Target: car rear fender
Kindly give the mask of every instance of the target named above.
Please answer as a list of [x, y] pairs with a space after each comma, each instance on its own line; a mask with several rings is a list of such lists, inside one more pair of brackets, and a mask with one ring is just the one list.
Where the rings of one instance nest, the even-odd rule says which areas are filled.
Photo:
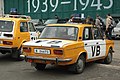
[[106, 52], [106, 56], [107, 56], [110, 49], [111, 49], [113, 53], [114, 51], [113, 46], [114, 48], [114, 43], [107, 43], [107, 45], [106, 43], [107, 47], [106, 50], [107, 48]]
[[112, 54], [114, 51], [112, 46], [109, 46], [108, 51], [107, 49], [106, 57], [108, 54], [110, 49], [111, 51], [112, 49]]
[[83, 55], [85, 58], [85, 63], [87, 59], [88, 54], [87, 56], [87, 52], [83, 51], [84, 52], [80, 52], [76, 59], [76, 63], [78, 59], [79, 57], [79, 56]]

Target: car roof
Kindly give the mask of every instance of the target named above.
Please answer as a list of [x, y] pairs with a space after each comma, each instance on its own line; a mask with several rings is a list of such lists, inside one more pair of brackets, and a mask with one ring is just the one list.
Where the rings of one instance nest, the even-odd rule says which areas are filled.
[[84, 27], [90, 27], [94, 26], [89, 24], [85, 24], [73, 23], [67, 23], [65, 24], [49, 24], [46, 26], [59, 26], [57, 27], [61, 26], [72, 27], [79, 27], [77, 28]]
[[18, 21], [20, 20], [27, 21], [25, 20], [29, 21], [29, 19], [25, 19], [19, 18], [2, 18], [1, 16], [0, 20], [4, 20], [13, 21]]
[[2, 16], [1, 15], [0, 20], [6, 20], [15, 21], [24, 20], [27, 21], [25, 20], [30, 21], [31, 19], [31, 17], [30, 16], [22, 15], [12, 15], [6, 14]]

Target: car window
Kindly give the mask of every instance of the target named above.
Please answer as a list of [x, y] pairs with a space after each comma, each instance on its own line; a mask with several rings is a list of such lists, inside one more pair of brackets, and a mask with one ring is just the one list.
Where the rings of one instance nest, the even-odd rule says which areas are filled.
[[92, 34], [91, 28], [87, 27], [89, 28], [85, 27], [83, 33], [83, 40], [92, 40], [93, 39]]
[[120, 22], [117, 22], [119, 23], [115, 26], [118, 28], [120, 28]]
[[20, 25], [20, 32], [28, 32], [28, 27], [27, 22], [21, 22]]
[[44, 23], [45, 25], [49, 24], [53, 24], [57, 23], [58, 19], [49, 19]]
[[99, 29], [97, 28], [92, 28], [92, 31], [94, 39], [102, 39], [101, 33]]
[[0, 20], [0, 31], [5, 32], [12, 32], [13, 28], [14, 22], [10, 21], [6, 21]]
[[77, 40], [78, 28], [74, 27], [58, 26], [52, 26], [50, 27], [45, 27], [41, 34], [40, 38], [55, 38], [60, 39], [73, 40]]
[[28, 22], [29, 30], [31, 32], [35, 32], [35, 30], [34, 25], [30, 22]]
[[36, 30], [40, 32], [42, 32], [45, 27], [44, 25], [38, 25], [34, 27], [36, 28]]

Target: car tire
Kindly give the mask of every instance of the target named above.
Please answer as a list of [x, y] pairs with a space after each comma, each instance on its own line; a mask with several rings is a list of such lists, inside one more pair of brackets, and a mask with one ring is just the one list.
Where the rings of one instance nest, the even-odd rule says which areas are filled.
[[74, 73], [79, 74], [83, 72], [85, 67], [85, 58], [82, 54], [78, 59], [76, 63], [71, 66], [70, 68]]
[[2, 54], [6, 54], [6, 52], [5, 51], [1, 51]]
[[112, 61], [112, 57], [113, 57], [112, 53], [112, 49], [109, 49], [107, 57], [104, 59], [103, 63], [108, 64], [110, 64]]
[[23, 52], [22, 47], [21, 46], [17, 51], [17, 49], [13, 51], [15, 52], [12, 53], [12, 58], [13, 58], [18, 61], [23, 61], [25, 59], [19, 56], [24, 53]]
[[35, 68], [38, 70], [44, 70], [46, 66], [46, 64], [38, 63], [37, 62]]

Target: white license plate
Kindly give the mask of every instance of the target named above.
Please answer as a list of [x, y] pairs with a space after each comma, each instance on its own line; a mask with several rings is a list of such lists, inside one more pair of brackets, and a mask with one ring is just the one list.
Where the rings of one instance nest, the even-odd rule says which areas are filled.
[[34, 49], [35, 54], [36, 53], [45, 54], [50, 54], [50, 50], [42, 49]]

